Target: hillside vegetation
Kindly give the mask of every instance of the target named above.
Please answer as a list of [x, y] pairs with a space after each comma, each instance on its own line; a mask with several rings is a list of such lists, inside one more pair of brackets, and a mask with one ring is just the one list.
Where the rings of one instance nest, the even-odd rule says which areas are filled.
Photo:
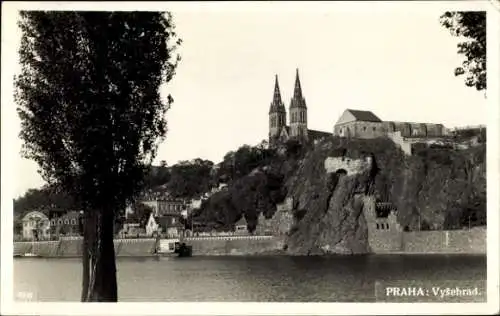
[[[251, 232], [256, 228], [258, 215], [262, 212], [268, 218], [274, 215], [276, 203], [282, 202], [286, 196], [295, 197], [294, 214], [300, 225], [294, 226], [294, 232], [308, 230], [306, 223], [320, 220], [335, 201], [344, 200], [329, 216], [340, 216], [346, 212], [345, 205], [354, 202], [349, 200], [353, 192], [362, 184], [370, 183], [370, 189], [380, 201], [394, 202], [398, 210], [398, 218], [402, 226], [409, 230], [428, 229], [455, 229], [469, 226], [486, 225], [486, 143], [466, 150], [457, 150], [441, 148], [417, 147], [413, 156], [406, 156], [388, 139], [375, 139], [369, 140], [332, 138], [306, 148], [294, 141], [289, 141], [279, 150], [269, 149], [265, 146], [243, 146], [225, 156], [223, 161], [216, 166], [209, 160], [196, 159], [171, 166], [154, 166], [144, 181], [144, 192], [168, 192], [175, 197], [191, 199], [199, 197], [205, 192], [223, 182], [228, 184], [227, 189], [213, 195], [193, 215], [195, 221], [203, 223], [206, 230], [229, 229], [243, 215], [247, 220]], [[338, 183], [336, 179], [327, 178], [324, 168], [324, 161], [327, 157], [345, 155], [352, 158], [362, 158], [368, 154], [374, 154], [377, 169], [364, 177]], [[61, 211], [77, 207], [72, 200], [61, 193], [47, 187], [39, 190], [31, 190], [24, 196], [14, 201], [14, 210], [17, 217], [34, 208], [51, 209]], [[323, 218], [324, 225], [335, 220]], [[346, 196], [335, 190], [346, 190]]]
[[333, 138], [322, 142], [311, 148], [301, 148], [295, 144], [288, 144], [287, 149], [283, 155], [275, 153], [263, 163], [254, 165], [254, 171], [230, 183], [228, 191], [216, 194], [204, 204], [194, 216], [212, 225], [211, 228], [228, 227], [243, 215], [248, 219], [250, 231], [255, 227], [255, 220], [261, 211], [265, 212], [266, 218], [273, 215], [275, 208], [271, 205], [287, 196], [292, 196], [296, 199], [295, 212], [296, 218], [308, 219], [317, 217], [318, 212], [326, 212], [329, 194], [336, 200], [336, 193], [327, 188], [336, 180], [327, 179], [324, 168], [325, 157], [345, 155], [352, 158], [361, 158], [370, 153], [374, 155], [378, 171], [373, 174], [360, 178], [343, 189], [351, 192], [355, 186], [367, 181], [373, 182], [371, 190], [376, 195], [378, 200], [394, 203], [398, 210], [398, 219], [403, 227], [409, 230], [428, 229], [455, 229], [470, 225], [486, 225], [486, 191], [485, 144], [465, 150], [460, 150], [433, 148], [419, 148], [413, 156], [406, 156], [389, 139], [374, 139], [370, 140]]

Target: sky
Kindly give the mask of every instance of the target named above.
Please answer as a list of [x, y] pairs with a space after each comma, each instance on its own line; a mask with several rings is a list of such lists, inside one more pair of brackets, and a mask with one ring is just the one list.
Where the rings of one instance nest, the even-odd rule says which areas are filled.
[[[391, 11], [390, 6], [381, 7], [387, 9], [337, 10], [334, 5], [328, 10], [242, 10], [236, 9], [214, 10], [209, 6], [199, 6], [194, 9], [172, 10], [177, 32], [183, 41], [179, 51], [182, 57], [175, 76], [162, 90], [162, 95], [172, 94], [175, 102], [167, 114], [168, 132], [155, 161], [166, 160], [170, 166], [181, 160], [200, 158], [220, 162], [226, 153], [245, 144], [254, 145], [267, 138], [269, 105], [272, 100], [275, 74], [278, 75], [283, 101], [288, 109], [293, 91], [295, 72], [298, 67], [303, 92], [308, 108], [308, 128], [331, 132], [336, 121], [346, 108], [372, 111], [383, 120], [441, 123], [448, 127], [481, 124], [487, 124], [487, 101], [484, 93], [465, 86], [463, 77], [454, 77], [454, 68], [462, 63], [462, 57], [457, 54], [457, 40], [439, 22], [439, 17], [443, 12], [442, 7], [427, 6], [425, 10], [400, 9]], [[15, 159], [15, 182], [13, 193], [16, 198], [28, 189], [38, 187], [44, 183], [38, 174], [36, 164], [17, 155]], [[17, 51], [21, 34], [17, 28], [15, 16], [4, 22], [10, 29], [2, 46], [7, 45], [1, 57], [9, 59], [9, 75], [19, 72]], [[12, 96], [12, 80], [7, 79], [2, 84], [2, 105], [9, 114], [9, 134], [18, 135], [20, 126]], [[13, 151], [20, 152], [22, 141], [15, 136]]]

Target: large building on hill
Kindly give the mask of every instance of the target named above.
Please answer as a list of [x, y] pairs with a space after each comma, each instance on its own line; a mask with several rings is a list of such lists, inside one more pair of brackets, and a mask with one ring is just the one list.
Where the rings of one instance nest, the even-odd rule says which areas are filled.
[[410, 137], [423, 138], [439, 137], [447, 135], [446, 129], [442, 124], [420, 123], [403, 122], [387, 121], [383, 121], [370, 111], [366, 111], [346, 109], [335, 124], [333, 134], [340, 137], [365, 138], [374, 138], [387, 136], [390, 133], [400, 132], [402, 137], [412, 138]]
[[270, 106], [269, 115], [269, 144], [273, 146], [280, 143], [283, 143], [290, 139], [296, 139], [302, 143], [309, 142], [319, 139], [332, 136], [331, 133], [308, 129], [308, 121], [306, 101], [303, 96], [299, 76], [298, 69], [297, 69], [293, 96], [291, 100], [289, 108], [290, 118], [289, 125], [287, 125], [287, 113], [283, 102], [281, 96], [277, 75], [276, 74], [273, 99]]

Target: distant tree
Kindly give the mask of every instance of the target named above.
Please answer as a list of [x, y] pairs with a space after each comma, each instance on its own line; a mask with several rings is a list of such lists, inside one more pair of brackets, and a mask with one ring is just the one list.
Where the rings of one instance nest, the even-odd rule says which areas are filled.
[[15, 220], [13, 224], [14, 231], [14, 235], [17, 235], [22, 234], [23, 226], [22, 221], [20, 220]]
[[182, 162], [175, 165], [170, 168], [171, 174], [170, 180], [167, 185], [169, 191], [174, 197], [185, 198], [194, 198], [208, 191], [213, 183], [211, 173], [214, 163], [208, 160], [203, 160], [198, 158], [190, 162]]
[[82, 301], [117, 301], [116, 266], [113, 239], [113, 226], [118, 210], [123, 210], [138, 194], [146, 168], [155, 156], [158, 143], [166, 133], [166, 112], [173, 100], [170, 95], [166, 101], [160, 98], [159, 87], [172, 79], [179, 59], [173, 59], [175, 47], [181, 42], [176, 37], [171, 15], [154, 12], [106, 12], [22, 11], [19, 24], [22, 34], [20, 52], [21, 73], [16, 79], [16, 100], [21, 121], [21, 137], [24, 141], [23, 156], [38, 163], [42, 177], [51, 185], [56, 185], [76, 199], [84, 212], [84, 232]]
[[464, 39], [458, 45], [458, 53], [464, 55], [465, 59], [461, 67], [455, 68], [455, 76], [466, 75], [465, 84], [470, 87], [474, 87], [478, 90], [482, 90], [487, 88], [486, 77], [486, 12], [482, 11], [468, 11], [466, 12], [447, 12], [440, 17], [440, 23], [450, 31], [452, 35]]
[[143, 189], [155, 189], [159, 186], [165, 185], [169, 182], [171, 177], [171, 172], [169, 167], [163, 166], [151, 166], [145, 177], [143, 185]]
[[75, 200], [68, 194], [55, 188], [55, 187], [47, 185], [39, 189], [30, 189], [22, 196], [14, 200], [14, 214], [17, 214], [21, 216], [36, 209], [40, 210], [48, 216], [52, 213], [64, 213], [70, 210], [78, 209], [78, 206]]
[[133, 207], [133, 213], [129, 215], [129, 218], [141, 224], [141, 226], [145, 225], [149, 219], [150, 215], [153, 211], [153, 209], [147, 205], [146, 205], [142, 203], [135, 203]]

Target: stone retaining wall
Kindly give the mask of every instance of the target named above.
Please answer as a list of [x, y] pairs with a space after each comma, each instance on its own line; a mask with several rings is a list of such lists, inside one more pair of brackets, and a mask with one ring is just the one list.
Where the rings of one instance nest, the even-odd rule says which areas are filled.
[[461, 253], [482, 254], [486, 254], [486, 227], [476, 227], [469, 230], [435, 231], [429, 231], [407, 232], [403, 233], [403, 244], [404, 246], [402, 250], [406, 253]]
[[202, 255], [251, 255], [271, 253], [276, 253], [283, 250], [284, 242], [284, 238], [271, 236], [223, 236], [225, 237], [191, 238], [187, 239], [185, 242], [193, 247], [193, 256]]
[[[57, 241], [23, 242], [14, 242], [14, 255], [22, 255], [30, 252], [43, 257], [78, 257], [82, 256], [83, 246], [81, 238], [72, 238], [70, 239], [62, 239]], [[126, 256], [148, 256], [152, 255], [155, 248], [156, 239], [118, 239], [114, 240], [115, 249], [115, 253], [117, 257]]]

